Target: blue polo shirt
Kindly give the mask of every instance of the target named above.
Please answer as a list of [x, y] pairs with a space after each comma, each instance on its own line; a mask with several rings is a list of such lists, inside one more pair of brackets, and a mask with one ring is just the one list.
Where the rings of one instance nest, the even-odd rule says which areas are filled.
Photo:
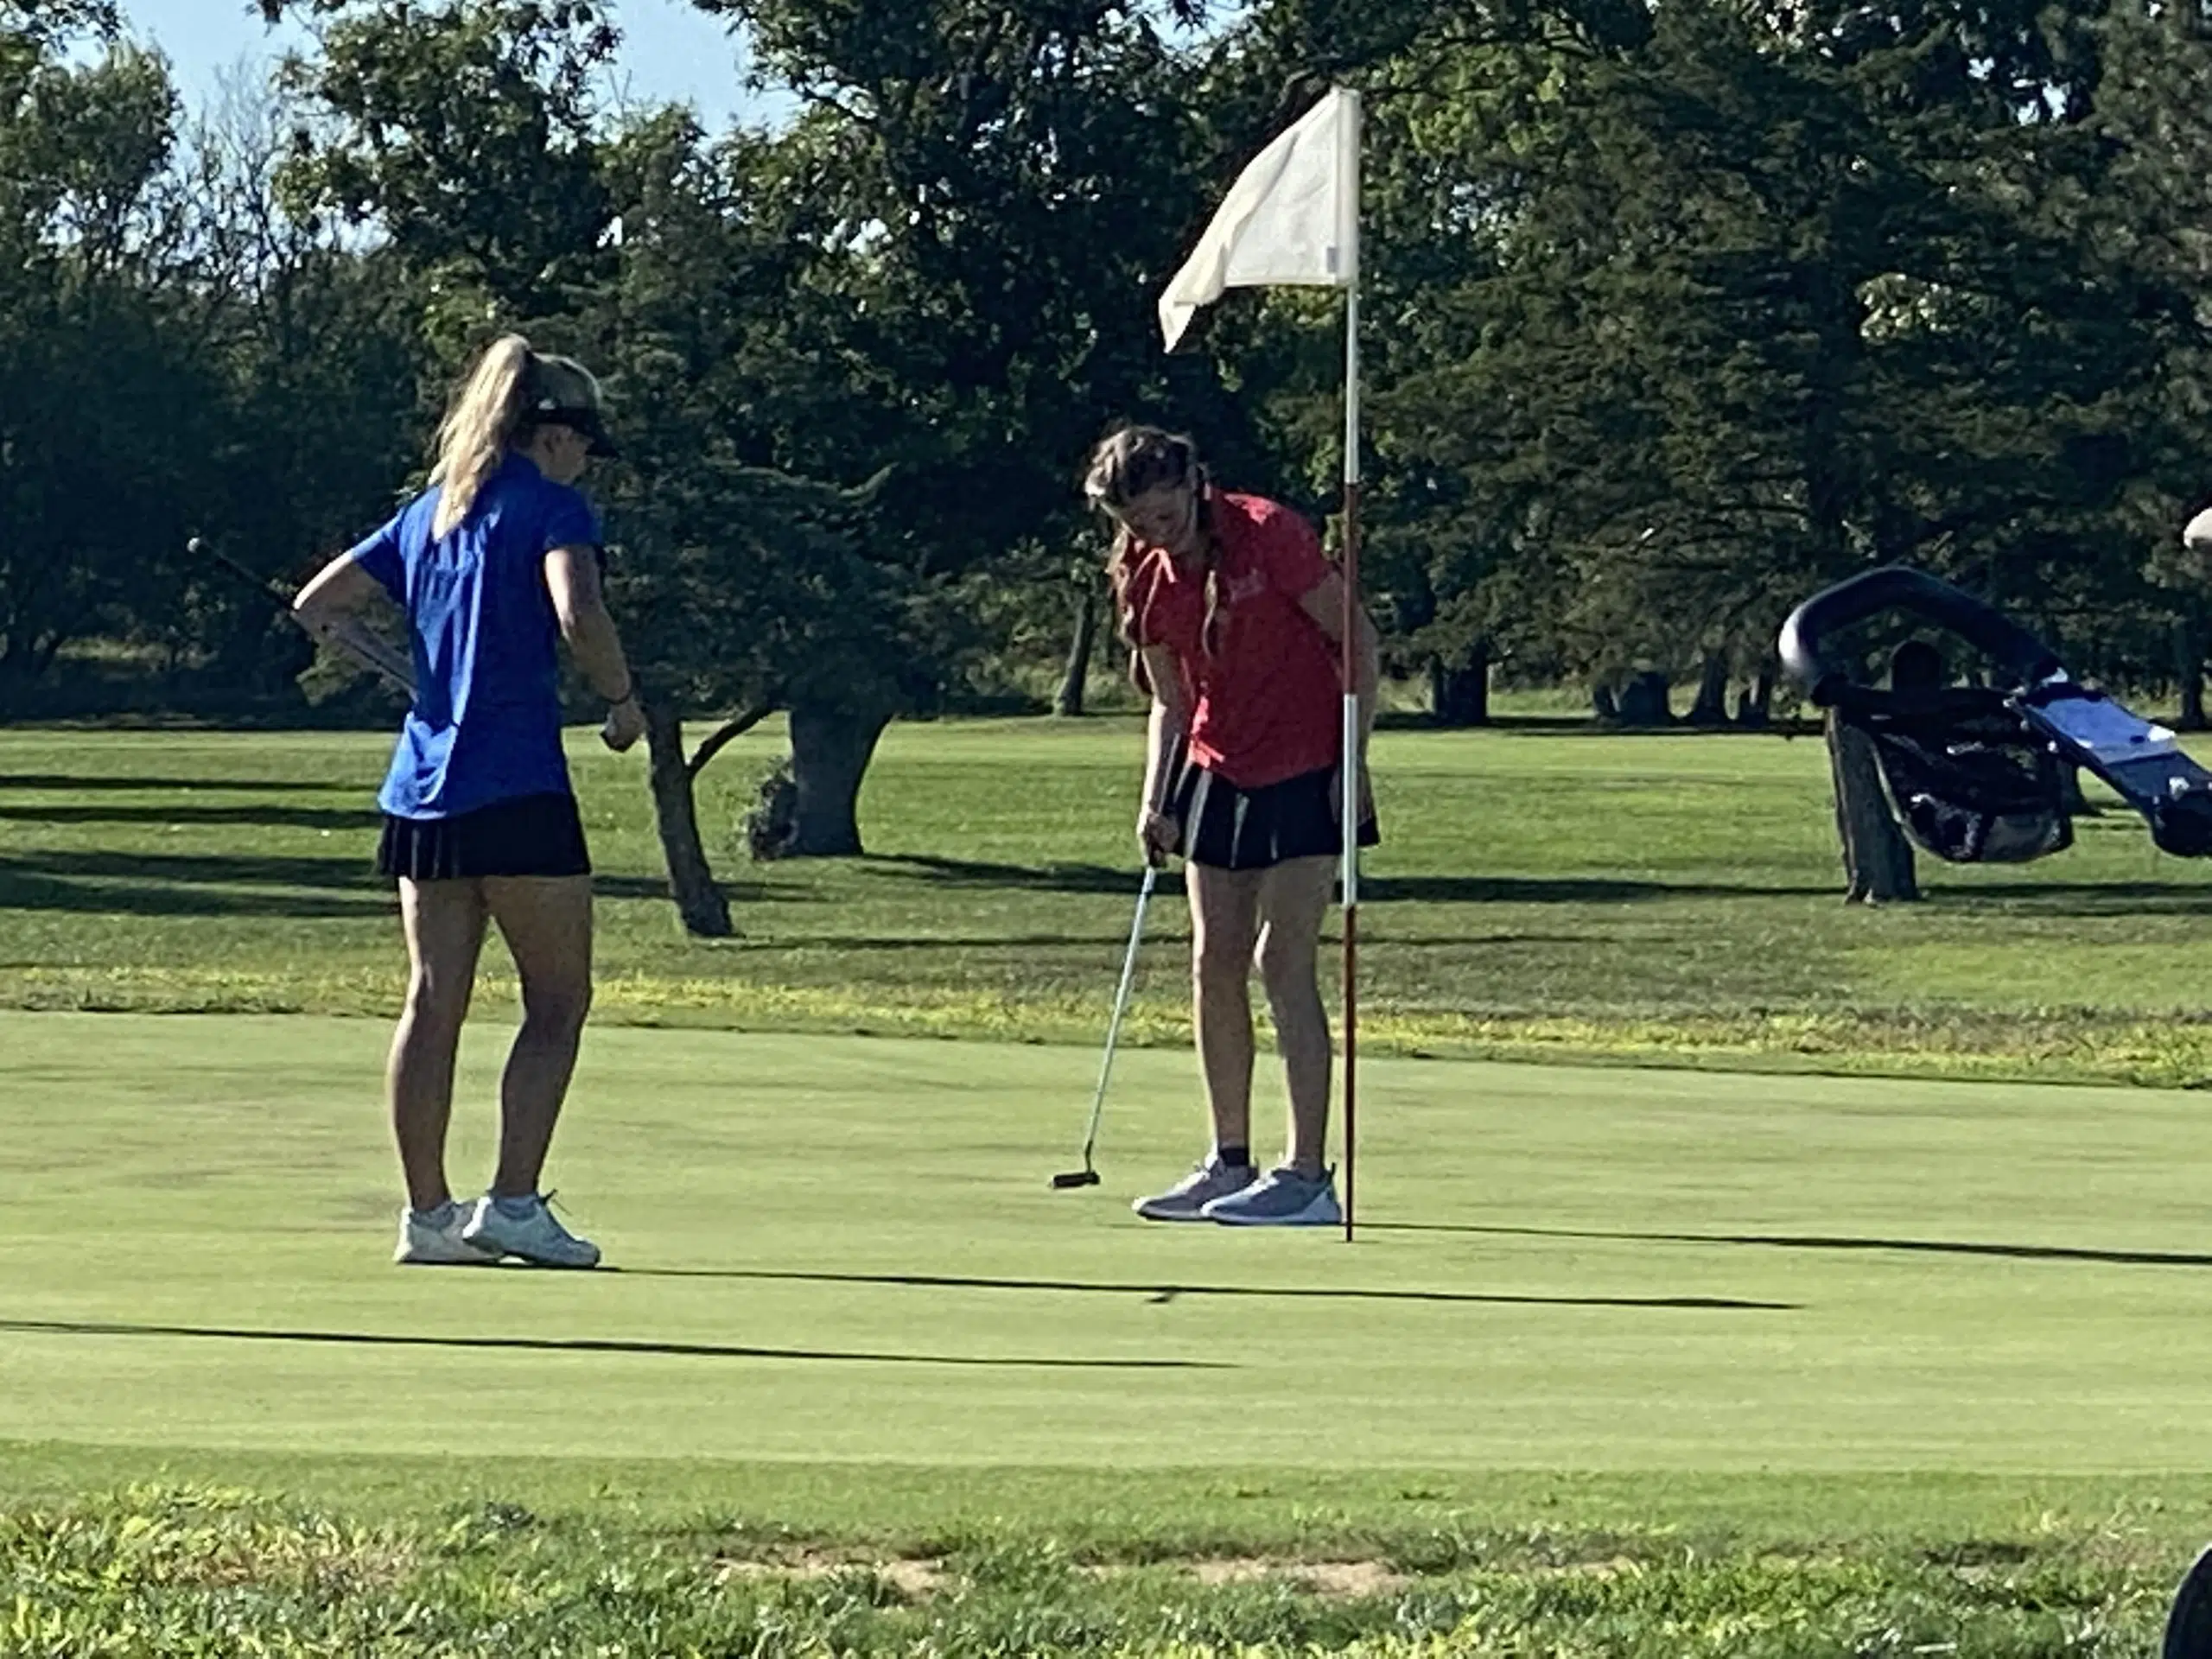
[[558, 624], [543, 572], [545, 555], [561, 546], [598, 547], [601, 530], [591, 507], [575, 489], [550, 482], [529, 459], [512, 453], [480, 492], [464, 524], [440, 540], [432, 535], [440, 493], [435, 487], [410, 503], [350, 554], [407, 612], [416, 691], [378, 800], [385, 813], [414, 820], [453, 817], [498, 802], [537, 794], [572, 792], [561, 739], [557, 675]]

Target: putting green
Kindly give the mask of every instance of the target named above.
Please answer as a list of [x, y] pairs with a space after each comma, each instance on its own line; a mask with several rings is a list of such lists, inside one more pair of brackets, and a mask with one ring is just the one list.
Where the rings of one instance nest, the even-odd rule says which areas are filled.
[[[1361, 1243], [1316, 1235], [1144, 1226], [1125, 1211], [1129, 1192], [1175, 1173], [1198, 1135], [1190, 1058], [1170, 1052], [1125, 1056], [1106, 1128], [1103, 1190], [1048, 1192], [1079, 1134], [1096, 1057], [1087, 1050], [630, 1029], [594, 1032], [552, 1178], [620, 1273], [400, 1272], [386, 1262], [396, 1195], [378, 1106], [382, 1027], [329, 1019], [0, 1014], [10, 1098], [0, 1148], [0, 1440], [276, 1450], [1144, 1466], [1303, 1462], [1494, 1469], [2142, 1471], [2212, 1467], [2203, 1382], [2212, 1366], [2212, 1228], [2202, 1185], [2202, 1103], [2154, 1091], [1385, 1062], [1364, 1071]], [[467, 1045], [455, 1176], [484, 1169], [502, 1029], [488, 1022]]]

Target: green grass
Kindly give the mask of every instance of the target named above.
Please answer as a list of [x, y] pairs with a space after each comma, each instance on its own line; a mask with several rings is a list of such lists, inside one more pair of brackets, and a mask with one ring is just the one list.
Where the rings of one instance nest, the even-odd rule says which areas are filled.
[[[1925, 861], [1930, 903], [1872, 912], [1840, 905], [1821, 746], [1770, 735], [1609, 737], [1529, 723], [1486, 733], [1384, 732], [1376, 751], [1386, 845], [1371, 860], [1363, 967], [1368, 1039], [1376, 1052], [2177, 1084], [2212, 1074], [2212, 1035], [2199, 988], [2212, 979], [2212, 870], [2157, 855], [2138, 819], [2117, 807], [2083, 822], [2077, 849], [2031, 868], [1960, 871]], [[868, 859], [755, 867], [737, 852], [736, 822], [782, 735], [763, 728], [706, 774], [702, 810], [742, 936], [714, 944], [681, 938], [663, 897], [639, 763], [575, 739], [580, 785], [604, 881], [601, 1019], [767, 1030], [886, 1033], [1079, 1042], [1095, 1039], [1128, 921], [1135, 724], [1111, 719], [895, 726], [862, 797]], [[0, 1007], [389, 1014], [398, 988], [391, 899], [366, 874], [385, 739], [375, 734], [0, 732]], [[1158, 910], [1132, 1039], [1180, 1045], [1187, 1037], [1179, 960], [1188, 926], [1173, 903]]]
[[[745, 1650], [772, 1624], [772, 1651], [1157, 1651], [1231, 1641], [1382, 1653], [1904, 1653], [1930, 1641], [1988, 1654], [2140, 1653], [2170, 1580], [2212, 1519], [2201, 1384], [2212, 1353], [2197, 1196], [2173, 1177], [2199, 1131], [2195, 1099], [2161, 1092], [1379, 1061], [1369, 1076], [1363, 1241], [1141, 1227], [1120, 1201], [1187, 1150], [1195, 1116], [1185, 1056], [1133, 1054], [1109, 1122], [1103, 1192], [1047, 1192], [1082, 1115], [1091, 1056], [1081, 1050], [613, 1028], [594, 1033], [555, 1173], [620, 1274], [398, 1273], [382, 1259], [394, 1200], [374, 1100], [380, 1029], [355, 1020], [0, 1016], [12, 1098], [0, 1188], [0, 1652], [226, 1652], [280, 1631], [302, 1652], [491, 1652], [493, 1625], [543, 1652]], [[497, 1032], [469, 1043], [455, 1164], [482, 1165]], [[1359, 1560], [1395, 1576], [1332, 1598], [1281, 1564]], [[1273, 1560], [1261, 1583], [1198, 1583], [1192, 1561]], [[874, 1564], [932, 1562], [921, 1586], [884, 1586]], [[77, 1636], [124, 1626], [167, 1634], [99, 1648]]]
[[[2072, 1084], [2190, 1081], [2212, 1071], [2206, 873], [2157, 857], [2132, 817], [2090, 819], [2076, 852], [2021, 871], [1925, 870], [1933, 903], [1871, 913], [1839, 904], [1820, 747], [1777, 738], [1593, 738], [1532, 723], [1484, 734], [1388, 731], [1377, 741], [1386, 836], [1367, 910], [1361, 1242], [1141, 1227], [1121, 1202], [1188, 1157], [1198, 1120], [1179, 993], [1185, 924], [1165, 905], [1107, 1126], [1103, 1192], [1048, 1193], [1078, 1135], [1128, 912], [1132, 721], [894, 728], [863, 803], [870, 859], [754, 868], [734, 855], [734, 821], [780, 739], [758, 734], [709, 774], [703, 805], [744, 936], [717, 945], [682, 940], [658, 886], [638, 763], [575, 748], [604, 882], [601, 1006], [554, 1174], [620, 1274], [401, 1274], [384, 1262], [395, 1198], [378, 1101], [382, 1025], [398, 989], [391, 898], [365, 874], [380, 737], [192, 733], [0, 732], [0, 1655], [1346, 1653], [1385, 1656], [2145, 1656], [2174, 1578], [2212, 1524], [2202, 1380], [2212, 1366], [2200, 1095]], [[496, 973], [467, 1048], [456, 1173], [481, 1174], [506, 985]]]
[[2041, 1544], [1836, 1554], [1700, 1551], [1673, 1541], [1612, 1540], [1605, 1555], [1514, 1540], [1492, 1560], [1414, 1576], [1370, 1560], [1306, 1572], [1252, 1560], [1119, 1567], [1038, 1543], [974, 1536], [895, 1562], [845, 1552], [764, 1548], [741, 1533], [642, 1529], [547, 1519], [512, 1505], [455, 1506], [410, 1522], [363, 1525], [224, 1492], [137, 1491], [110, 1503], [0, 1518], [0, 1562], [16, 1561], [12, 1621], [0, 1630], [0, 1650], [63, 1654], [237, 1655], [980, 1654], [1342, 1655], [1384, 1659], [1548, 1656], [1552, 1659], [1807, 1659], [1807, 1656], [2147, 1656], [2153, 1649], [2168, 1586], [2113, 1534], [2069, 1549]]
[[[1360, 1196], [1373, 1232], [1363, 1244], [1134, 1225], [1122, 1205], [1133, 1185], [1172, 1173], [1198, 1135], [1187, 1057], [1133, 1055], [1105, 1145], [1113, 1186], [1073, 1196], [1046, 1190], [1079, 1130], [1093, 1057], [1081, 1050], [623, 1030], [595, 1033], [555, 1177], [625, 1271], [595, 1277], [395, 1273], [381, 1260], [393, 1198], [376, 1102], [382, 1030], [342, 1020], [10, 1016], [3, 1026], [12, 1093], [0, 1230], [0, 1438], [254, 1449], [980, 1464], [1723, 1471], [1991, 1470], [2107, 1474], [2212, 1464], [2198, 1413], [2212, 1351], [2200, 1192], [2175, 1179], [2202, 1134], [2200, 1103], [2182, 1094], [1386, 1062], [1370, 1074]], [[457, 1173], [484, 1164], [496, 1028], [472, 1041]], [[588, 1408], [584, 1421], [535, 1408], [549, 1376]]]
[[1384, 1659], [1548, 1656], [1552, 1659], [1805, 1659], [1808, 1656], [2143, 1656], [2152, 1650], [2168, 1588], [2109, 1535], [2079, 1549], [1988, 1544], [1966, 1550], [1828, 1555], [1699, 1550], [1617, 1539], [1610, 1554], [1515, 1548], [1486, 1563], [1412, 1576], [1371, 1560], [1306, 1571], [1253, 1560], [1113, 1567], [1046, 1545], [971, 1537], [925, 1557], [888, 1561], [842, 1552], [761, 1549], [743, 1534], [653, 1531], [548, 1520], [511, 1505], [460, 1506], [408, 1522], [363, 1525], [224, 1492], [137, 1491], [111, 1503], [0, 1518], [0, 1562], [16, 1561], [12, 1620], [0, 1630], [0, 1651], [211, 1656], [252, 1653], [359, 1655], [879, 1654], [1345, 1655]]

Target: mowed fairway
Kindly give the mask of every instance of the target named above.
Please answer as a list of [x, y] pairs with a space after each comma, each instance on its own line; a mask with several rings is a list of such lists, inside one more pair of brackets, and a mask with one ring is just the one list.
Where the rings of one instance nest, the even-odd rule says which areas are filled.
[[[383, 1029], [363, 1020], [0, 1015], [10, 1103], [0, 1158], [0, 1439], [298, 1451], [889, 1463], [1719, 1471], [2148, 1472], [2212, 1467], [2202, 1379], [2212, 1371], [2212, 1227], [2196, 1181], [2205, 1128], [2196, 1096], [2144, 1091], [1386, 1061], [1372, 1067], [1361, 1180], [1365, 1239], [1144, 1226], [1122, 1206], [1135, 1185], [1173, 1173], [1193, 1140], [1191, 1062], [1171, 1051], [1129, 1056], [1109, 1123], [1103, 1192], [1047, 1192], [1079, 1127], [1093, 1057], [1073, 1049], [629, 1029], [595, 1032], [554, 1173], [582, 1227], [602, 1238], [619, 1274], [397, 1271], [385, 1261], [395, 1196], [376, 1098]], [[474, 1173], [486, 1157], [496, 1026], [471, 1041], [456, 1163]]]
[[[1371, 1051], [1478, 1058], [1592, 1058], [2180, 1085], [2212, 1074], [2212, 864], [2159, 856], [2138, 817], [2114, 806], [2082, 822], [2075, 849], [2034, 865], [1957, 869], [1923, 859], [1928, 903], [1876, 912], [1842, 906], [1824, 747], [1771, 734], [1611, 736], [1526, 721], [1484, 733], [1383, 730], [1375, 749], [1383, 835], [1364, 894], [1363, 1032]], [[887, 733], [860, 803], [866, 858], [751, 864], [737, 828], [784, 735], [766, 725], [739, 741], [701, 779], [700, 816], [740, 931], [727, 941], [683, 938], [668, 906], [639, 756], [611, 756], [578, 730], [569, 748], [601, 881], [600, 1020], [1095, 1043], [1112, 995], [1136, 881], [1130, 833], [1141, 735], [1134, 720], [900, 724]], [[0, 731], [0, 1007], [162, 1012], [391, 1014], [401, 988], [392, 895], [371, 875], [383, 734]], [[1157, 906], [1129, 1033], [1137, 1042], [1186, 1042], [1185, 918], [1174, 901]], [[486, 1002], [511, 993], [505, 958], [486, 960]]]

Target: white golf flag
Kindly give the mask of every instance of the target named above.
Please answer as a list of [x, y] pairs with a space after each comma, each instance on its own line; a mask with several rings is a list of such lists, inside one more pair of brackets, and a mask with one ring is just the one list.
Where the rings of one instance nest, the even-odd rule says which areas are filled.
[[1231, 287], [1279, 285], [1350, 286], [1357, 282], [1358, 256], [1360, 111], [1357, 92], [1338, 87], [1267, 147], [1240, 175], [1192, 255], [1167, 285], [1158, 305], [1166, 349], [1173, 351], [1196, 312]]

